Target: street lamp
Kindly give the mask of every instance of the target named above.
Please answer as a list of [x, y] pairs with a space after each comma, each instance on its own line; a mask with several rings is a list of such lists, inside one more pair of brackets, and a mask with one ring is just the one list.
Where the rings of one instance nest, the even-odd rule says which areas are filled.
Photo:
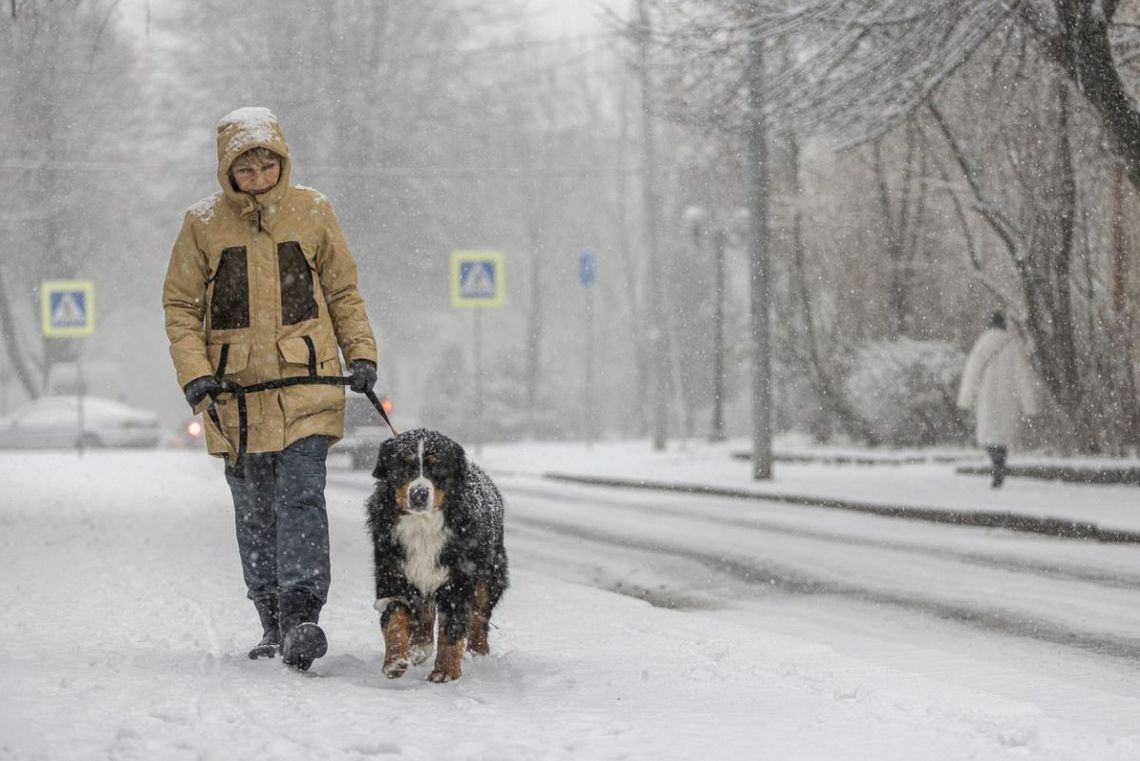
[[724, 386], [724, 349], [723, 326], [724, 318], [723, 301], [725, 286], [725, 251], [728, 235], [715, 216], [709, 214], [702, 206], [688, 206], [684, 212], [684, 218], [689, 227], [697, 254], [701, 256], [705, 234], [711, 234], [715, 268], [714, 301], [714, 353], [713, 376], [713, 413], [709, 441], [714, 442], [725, 441], [723, 408]]

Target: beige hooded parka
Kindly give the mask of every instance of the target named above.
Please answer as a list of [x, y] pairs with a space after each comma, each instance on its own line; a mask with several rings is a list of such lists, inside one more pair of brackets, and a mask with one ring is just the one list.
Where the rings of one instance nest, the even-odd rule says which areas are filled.
[[[172, 251], [164, 285], [163, 304], [171, 354], [180, 386], [205, 375], [224, 377], [245, 386], [280, 378], [305, 375], [341, 375], [338, 347], [347, 363], [360, 358], [377, 362], [376, 344], [357, 286], [357, 269], [328, 199], [313, 189], [289, 185], [291, 167], [288, 148], [276, 117], [266, 108], [241, 108], [223, 117], [217, 125], [218, 174], [222, 190], [190, 207]], [[306, 384], [248, 394], [248, 452], [276, 452], [310, 435], [343, 436], [344, 389], [340, 386]], [[273, 189], [256, 196], [238, 191], [228, 175], [235, 158], [255, 147], [264, 147], [281, 157], [280, 180]], [[235, 456], [238, 442], [238, 405], [234, 400], [216, 406], [224, 432], [206, 418], [207, 447], [211, 454]]]

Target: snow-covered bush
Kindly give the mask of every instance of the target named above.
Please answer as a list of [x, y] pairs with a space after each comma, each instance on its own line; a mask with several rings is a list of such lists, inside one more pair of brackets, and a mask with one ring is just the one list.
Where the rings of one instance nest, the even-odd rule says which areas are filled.
[[968, 435], [956, 407], [957, 389], [965, 359], [964, 353], [953, 344], [943, 341], [926, 341], [901, 338], [865, 343], [855, 350], [845, 384], [849, 404], [881, 437], [882, 443], [903, 446], [917, 446], [961, 441]]

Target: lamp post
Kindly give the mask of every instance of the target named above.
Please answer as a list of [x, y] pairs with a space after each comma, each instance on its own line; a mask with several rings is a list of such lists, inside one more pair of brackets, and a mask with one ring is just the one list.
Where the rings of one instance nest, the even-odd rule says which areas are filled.
[[665, 332], [657, 323], [664, 319], [664, 300], [661, 281], [656, 269], [659, 255], [657, 237], [660, 217], [659, 200], [657, 190], [657, 156], [653, 113], [654, 97], [652, 89], [650, 45], [651, 35], [650, 19], [646, 0], [636, 0], [636, 22], [638, 27], [639, 67], [642, 104], [641, 114], [642, 155], [641, 160], [645, 243], [648, 265], [646, 269], [648, 280], [646, 293], [647, 333], [649, 348], [650, 391], [649, 400], [652, 407], [652, 446], [655, 451], [664, 451], [666, 447], [668, 362], [667, 353], [669, 346]]

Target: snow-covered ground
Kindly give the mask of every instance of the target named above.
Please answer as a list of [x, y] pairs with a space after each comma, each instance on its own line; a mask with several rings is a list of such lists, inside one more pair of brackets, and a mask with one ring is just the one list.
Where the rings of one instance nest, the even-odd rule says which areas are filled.
[[[647, 443], [487, 447], [480, 458], [508, 493], [512, 585], [494, 619], [491, 656], [465, 663], [463, 680], [442, 686], [424, 681], [426, 666], [390, 682], [380, 673], [381, 638], [371, 609], [371, 560], [363, 527], [367, 477], [334, 469], [329, 488], [334, 584], [321, 624], [329, 631], [330, 651], [306, 676], [282, 668], [279, 661], [249, 662], [244, 653], [257, 637], [253, 607], [245, 599], [221, 466], [202, 454], [176, 451], [0, 454], [0, 558], [8, 571], [0, 605], [8, 613], [0, 630], [0, 759], [1140, 759], [1140, 664], [1098, 654], [1069, 657], [1056, 643], [978, 635], [976, 656], [960, 645], [942, 646], [962, 626], [923, 617], [923, 641], [911, 639], [915, 617], [885, 607], [877, 617], [897, 624], [897, 658], [883, 654], [882, 635], [860, 604], [840, 601], [822, 606], [745, 598], [749, 586], [704, 589], [693, 571], [689, 605], [675, 611], [609, 591], [570, 567], [589, 566], [643, 585], [656, 547], [700, 547], [727, 560], [751, 551], [735, 538], [757, 519], [754, 506], [681, 495], [666, 499], [576, 486], [552, 489], [532, 474], [551, 470], [689, 483], [748, 484], [747, 466], [724, 453], [734, 446], [651, 453]], [[831, 533], [860, 536], [850, 557], [890, 589], [923, 580], [890, 567], [892, 557], [932, 555], [935, 562], [985, 564], [999, 555], [1056, 578], [1063, 593], [1080, 595], [1083, 577], [1114, 583], [1140, 573], [1140, 548], [1008, 536], [1002, 532], [913, 526], [910, 522], [775, 505], [762, 513], [787, 539], [769, 547], [783, 565], [809, 558]], [[883, 468], [782, 465], [773, 484], [762, 487], [937, 506], [1048, 510], [1135, 528], [1135, 490], [1012, 481], [994, 493], [981, 478], [952, 475], [952, 465], [884, 466]], [[1059, 632], [1076, 618], [1108, 642], [1110, 629], [1136, 626], [1137, 615], [1119, 607], [1131, 589], [1104, 587], [1105, 606], [1058, 613]], [[1049, 581], [988, 566], [966, 582], [1000, 585], [1021, 578], [1002, 604], [1037, 611], [1032, 600]], [[965, 603], [973, 592], [925, 566], [930, 594], [956, 595]], [[586, 526], [627, 537], [609, 549], [573, 537]], [[680, 553], [652, 573], [691, 573]], [[683, 515], [690, 506], [722, 524], [718, 530]], [[1124, 653], [1137, 631], [1115, 631]], [[660, 520], [646, 519], [645, 506], [661, 506]], [[629, 549], [643, 527], [646, 546]]]

